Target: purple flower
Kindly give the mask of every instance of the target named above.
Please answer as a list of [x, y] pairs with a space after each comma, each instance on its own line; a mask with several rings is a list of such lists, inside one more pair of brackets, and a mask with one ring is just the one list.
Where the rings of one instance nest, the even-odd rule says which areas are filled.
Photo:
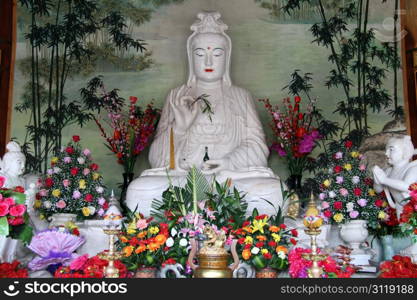
[[99, 216], [103, 216], [105, 212], [104, 211], [102, 208], [100, 208], [97, 213]]
[[279, 156], [284, 157], [287, 155], [287, 154], [283, 147], [279, 144], [274, 144], [271, 146], [271, 150], [273, 150], [277, 152]]
[[358, 217], [359, 216], [359, 212], [355, 210], [354, 210], [350, 212], [349, 215], [352, 219], [354, 219]]
[[338, 152], [335, 154], [335, 158], [338, 159], [342, 159], [343, 157], [343, 153], [342, 152]]
[[359, 199], [357, 202], [359, 206], [364, 207], [367, 205], [367, 200], [362, 198], [363, 199]]
[[81, 193], [77, 190], [76, 189], [73, 193], [73, 198], [75, 199], [79, 199], [81, 197]]
[[338, 176], [336, 177], [336, 181], [338, 184], [342, 184], [344, 181], [344, 180], [343, 176]]
[[309, 153], [313, 150], [314, 146], [314, 140], [312, 136], [310, 135], [305, 135], [300, 142], [299, 148], [299, 152], [302, 153]]
[[65, 162], [63, 163], [70, 163], [71, 162], [71, 158], [69, 157], [64, 157], [63, 161]]
[[322, 200], [326, 199], [327, 195], [324, 193], [320, 193], [319, 195], [319, 199]]

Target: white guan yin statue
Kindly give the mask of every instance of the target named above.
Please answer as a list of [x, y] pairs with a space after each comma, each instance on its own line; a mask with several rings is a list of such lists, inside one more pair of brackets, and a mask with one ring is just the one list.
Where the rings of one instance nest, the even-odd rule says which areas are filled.
[[[47, 223], [39, 219], [36, 214], [33, 207], [36, 193], [36, 187], [37, 177], [33, 175], [23, 176], [25, 169], [26, 158], [22, 152], [20, 146], [16, 142], [12, 141], [6, 145], [7, 152], [0, 161], [0, 175], [6, 179], [4, 187], [7, 188], [13, 188], [17, 186], [21, 186], [25, 189], [27, 210], [30, 217], [32, 227], [39, 230], [47, 228]], [[18, 241], [0, 236], [0, 260], [6, 261], [10, 261], [14, 259], [18, 250], [23, 247], [18, 246]]]
[[[136, 208], [145, 215], [149, 215], [152, 199], [161, 199], [162, 193], [168, 187], [167, 171], [170, 166], [170, 160], [175, 160], [175, 168], [168, 173], [174, 184], [185, 185], [185, 176], [191, 167], [195, 166], [200, 169], [209, 177], [215, 175], [217, 181], [224, 181], [229, 177], [238, 189], [247, 193], [248, 213], [255, 207], [262, 213], [275, 214], [277, 208], [282, 202], [281, 186], [279, 178], [267, 166], [269, 151], [265, 141], [265, 135], [251, 95], [247, 90], [233, 85], [230, 76], [231, 53], [232, 47], [231, 39], [224, 31], [229, 27], [221, 21], [219, 12], [198, 13], [198, 20], [190, 27], [193, 32], [187, 41], [187, 48], [189, 68], [188, 82], [172, 90], [168, 94], [154, 140], [150, 148], [149, 159], [152, 169], [146, 170], [128, 186], [126, 204], [131, 209]], [[210, 116], [203, 112], [204, 103], [195, 100], [202, 94], [207, 94], [213, 112]], [[264, 199], [274, 204], [274, 208]]]

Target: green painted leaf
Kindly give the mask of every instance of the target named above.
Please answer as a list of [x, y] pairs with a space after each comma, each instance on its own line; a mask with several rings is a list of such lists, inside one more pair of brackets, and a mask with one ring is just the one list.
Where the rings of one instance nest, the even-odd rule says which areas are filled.
[[9, 235], [9, 225], [7, 221], [7, 217], [1, 217], [0, 220], [0, 235], [7, 236]]

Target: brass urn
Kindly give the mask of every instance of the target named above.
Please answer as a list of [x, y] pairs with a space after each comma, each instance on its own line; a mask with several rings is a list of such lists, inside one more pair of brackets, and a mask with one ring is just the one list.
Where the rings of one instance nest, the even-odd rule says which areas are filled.
[[[207, 226], [204, 233], [208, 236], [208, 240], [204, 241], [204, 245], [196, 255], [197, 249], [197, 242], [193, 239], [190, 240], [192, 248], [188, 258], [188, 262], [194, 272], [194, 278], [233, 278], [233, 271], [239, 266], [239, 259], [236, 250], [236, 240], [233, 240], [231, 247], [232, 256], [235, 262], [230, 266], [228, 266], [228, 260], [230, 255], [224, 247], [224, 245], [226, 238], [224, 234], [216, 234], [212, 228]], [[195, 256], [198, 259], [199, 265], [194, 265], [194, 260]]]

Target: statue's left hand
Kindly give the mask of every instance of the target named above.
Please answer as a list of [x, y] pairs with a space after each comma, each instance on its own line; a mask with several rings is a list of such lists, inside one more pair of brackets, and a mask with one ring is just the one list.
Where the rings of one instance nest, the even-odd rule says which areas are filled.
[[372, 171], [373, 171], [374, 178], [376, 183], [378, 184], [382, 184], [383, 185], [387, 177], [386, 173], [379, 167], [377, 166], [375, 166]]
[[229, 159], [227, 159], [223, 158], [225, 159], [209, 160], [203, 163], [203, 168], [208, 171], [206, 171], [206, 174], [213, 174], [218, 172], [222, 170], [225, 170], [230, 169], [230, 164]]

